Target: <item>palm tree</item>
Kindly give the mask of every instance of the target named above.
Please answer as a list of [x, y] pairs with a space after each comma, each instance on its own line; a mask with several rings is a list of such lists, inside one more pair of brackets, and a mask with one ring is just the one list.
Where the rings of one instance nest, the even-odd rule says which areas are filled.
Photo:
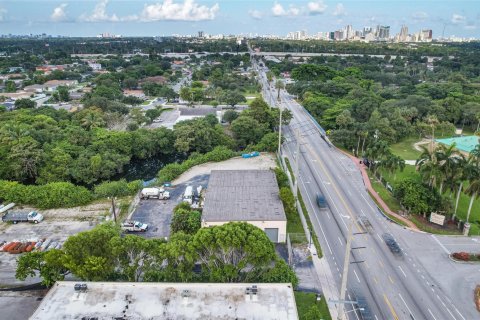
[[285, 85], [283, 81], [281, 80], [277, 80], [275, 83], [275, 87], [277, 90], [277, 100], [281, 99], [280, 98], [280, 90], [284, 89], [285, 87]]
[[104, 125], [104, 121], [102, 117], [96, 112], [88, 112], [81, 120], [81, 126], [89, 130], [100, 127]]
[[437, 151], [422, 146], [422, 152], [420, 156], [416, 162], [416, 169], [420, 172], [423, 182], [428, 181], [428, 185], [431, 187], [435, 187], [437, 183], [437, 179], [441, 174], [435, 153]]
[[472, 174], [469, 180], [469, 185], [465, 191], [465, 193], [471, 197], [470, 200], [469, 207], [467, 213], [467, 217], [466, 221], [468, 224], [471, 211], [473, 205], [473, 201], [480, 195], [480, 171], [477, 166], [472, 172]]
[[383, 140], [379, 140], [374, 143], [371, 147], [367, 148], [366, 152], [365, 154], [371, 164], [373, 164], [374, 169], [374, 173], [376, 173], [378, 165], [379, 166], [383, 166], [383, 164], [381, 160], [385, 158], [390, 152], [388, 144], [384, 141]]
[[434, 148], [434, 144], [435, 128], [437, 124], [438, 126], [439, 121], [437, 117], [433, 115], [428, 115], [426, 119], [426, 123], [431, 126], [432, 134], [430, 148], [433, 153]]
[[444, 183], [450, 179], [451, 179], [457, 167], [458, 162], [461, 157], [454, 143], [448, 147], [444, 145], [440, 145], [436, 148], [435, 152], [436, 158], [440, 172], [439, 178], [440, 182], [439, 193], [442, 194], [443, 190]]
[[388, 155], [387, 160], [386, 160], [388, 164], [386, 167], [390, 174], [394, 173], [394, 180], [396, 180], [396, 174], [397, 170], [403, 171], [405, 167], [405, 160], [398, 156], [393, 154], [389, 154], [391, 155]]

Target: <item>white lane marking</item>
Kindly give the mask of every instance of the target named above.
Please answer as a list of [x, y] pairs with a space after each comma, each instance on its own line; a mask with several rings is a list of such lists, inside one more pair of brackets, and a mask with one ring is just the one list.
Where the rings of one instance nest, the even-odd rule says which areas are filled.
[[361, 194], [362, 198], [363, 198], [369, 207], [374, 211], [375, 211], [374, 206], [373, 208], [363, 194], [362, 192]]
[[444, 251], [449, 255], [451, 254], [449, 250], [434, 236], [436, 235], [431, 234], [433, 235], [431, 235], [433, 239], [437, 242]]
[[358, 282], [360, 283], [360, 280], [355, 270], [353, 270], [354, 273], [356, 277]]
[[[333, 252], [330, 246], [323, 229], [320, 223], [316, 214], [315, 214], [314, 215], [317, 221], [323, 236], [329, 250], [331, 255], [333, 255]], [[307, 198], [309, 202], [311, 207], [314, 208], [311, 199], [308, 193], [309, 192], [305, 192], [307, 196]], [[307, 190], [304, 183], [303, 184], [303, 179], [300, 178], [300, 180], [302, 183], [305, 190]], [[314, 214], [315, 212], [315, 210], [316, 209], [314, 209]], [[308, 212], [307, 213], [308, 215]]]
[[407, 277], [405, 273], [401, 267], [402, 266], [398, 266], [400, 270], [406, 279], [406, 277]]
[[400, 298], [409, 312], [412, 318], [415, 319], [413, 313], [408, 306], [400, 293], [398, 294]]
[[339, 238], [341, 237], [337, 237], [340, 243], [340, 245], [343, 245], [343, 243], [341, 239]]
[[449, 309], [445, 307], [445, 308], [447, 311], [451, 316], [454, 320], [456, 320], [455, 316], [451, 313]]
[[427, 308], [428, 311], [434, 320], [438, 320], [436, 318], [433, 314], [429, 308]]
[[455, 306], [452, 307], [455, 309], [455, 310], [460, 316], [463, 320], [466, 320], [463, 316]]
[[376, 320], [378, 320], [378, 318], [376, 314], [374, 316]]
[[381, 236], [377, 233], [377, 235], [380, 240], [381, 242], [382, 240]]

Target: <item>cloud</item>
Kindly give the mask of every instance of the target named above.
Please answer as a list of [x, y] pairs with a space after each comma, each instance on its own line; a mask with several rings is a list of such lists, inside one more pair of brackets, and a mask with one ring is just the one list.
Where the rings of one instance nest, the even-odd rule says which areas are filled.
[[257, 10], [250, 10], [248, 13], [252, 18], [257, 19], [262, 19], [263, 15], [263, 13]]
[[289, 7], [287, 11], [282, 5], [277, 2], [275, 2], [274, 5], [271, 10], [272, 10], [272, 14], [276, 17], [287, 16], [295, 16], [299, 15], [300, 11], [301, 10], [291, 4]]
[[467, 30], [475, 30], [477, 27], [474, 21], [469, 21], [465, 24], [464, 28]]
[[106, 8], [109, 1], [110, 0], [100, 0], [96, 5], [94, 9], [90, 15], [88, 15], [84, 14], [80, 16], [80, 20], [88, 22], [118, 22], [122, 20], [115, 14], [109, 15], [106, 12]]
[[7, 12], [7, 10], [3, 8], [0, 8], [0, 22], [5, 21], [5, 15]]
[[194, 21], [213, 20], [220, 9], [218, 3], [210, 7], [204, 5], [200, 5], [195, 2], [195, 0], [186, 0], [182, 3], [174, 3], [173, 0], [164, 0], [163, 3], [157, 3], [149, 5], [145, 5], [141, 15], [140, 19], [144, 21], [158, 21], [162, 20], [181, 21]]
[[333, 14], [335, 16], [341, 17], [346, 15], [346, 11], [344, 5], [342, 3], [338, 3], [336, 6], [334, 11]]
[[451, 21], [454, 24], [459, 24], [465, 22], [466, 18], [467, 17], [457, 14], [454, 13], [452, 16]]
[[416, 11], [418, 12], [414, 12], [412, 15], [413, 20], [418, 21], [424, 21], [428, 18], [428, 14], [424, 12], [420, 11]]
[[322, 1], [324, 0], [320, 0], [316, 1], [310, 2], [307, 4], [307, 8], [310, 15], [316, 15], [324, 13], [325, 9], [326, 11], [327, 5]]
[[66, 2], [62, 4], [55, 8], [54, 9], [50, 17], [52, 21], [57, 22], [61, 21], [65, 21], [67, 19], [65, 9], [67, 6]]

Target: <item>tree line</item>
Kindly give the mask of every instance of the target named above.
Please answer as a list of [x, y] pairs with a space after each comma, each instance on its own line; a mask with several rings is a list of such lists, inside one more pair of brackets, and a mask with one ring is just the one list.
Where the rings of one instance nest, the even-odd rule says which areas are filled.
[[262, 230], [250, 224], [242, 222], [231, 222], [224, 225], [200, 229], [193, 233], [175, 232], [168, 241], [157, 239], [147, 239], [133, 235], [123, 235], [118, 226], [110, 223], [101, 224], [90, 230], [69, 237], [60, 249], [30, 252], [23, 255], [17, 260], [16, 279], [24, 280], [28, 277], [40, 276], [44, 285], [49, 287], [69, 274], [86, 281], [178, 282], [285, 282], [297, 285], [298, 279], [290, 267], [277, 255], [273, 244]]

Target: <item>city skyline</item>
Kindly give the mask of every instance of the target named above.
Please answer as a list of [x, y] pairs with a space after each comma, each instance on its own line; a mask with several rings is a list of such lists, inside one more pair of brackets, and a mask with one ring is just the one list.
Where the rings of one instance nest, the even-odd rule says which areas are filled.
[[126, 36], [149, 36], [179, 34], [195, 34], [197, 30], [202, 30], [209, 34], [274, 34], [282, 36], [293, 30], [306, 30], [310, 33], [335, 30], [351, 24], [356, 30], [365, 26], [388, 25], [392, 34], [399, 33], [402, 25], [408, 25], [411, 30], [432, 29], [436, 38], [441, 37], [445, 29], [445, 37], [480, 38], [480, 7], [473, 1], [434, 0], [414, 1], [323, 1], [319, 0], [305, 1], [236, 1], [166, 0], [162, 1], [96, 0], [84, 1], [18, 0], [16, 1], [0, 1], [0, 26], [2, 34], [34, 34], [43, 33], [66, 36], [95, 36], [100, 33], [120, 34]]

